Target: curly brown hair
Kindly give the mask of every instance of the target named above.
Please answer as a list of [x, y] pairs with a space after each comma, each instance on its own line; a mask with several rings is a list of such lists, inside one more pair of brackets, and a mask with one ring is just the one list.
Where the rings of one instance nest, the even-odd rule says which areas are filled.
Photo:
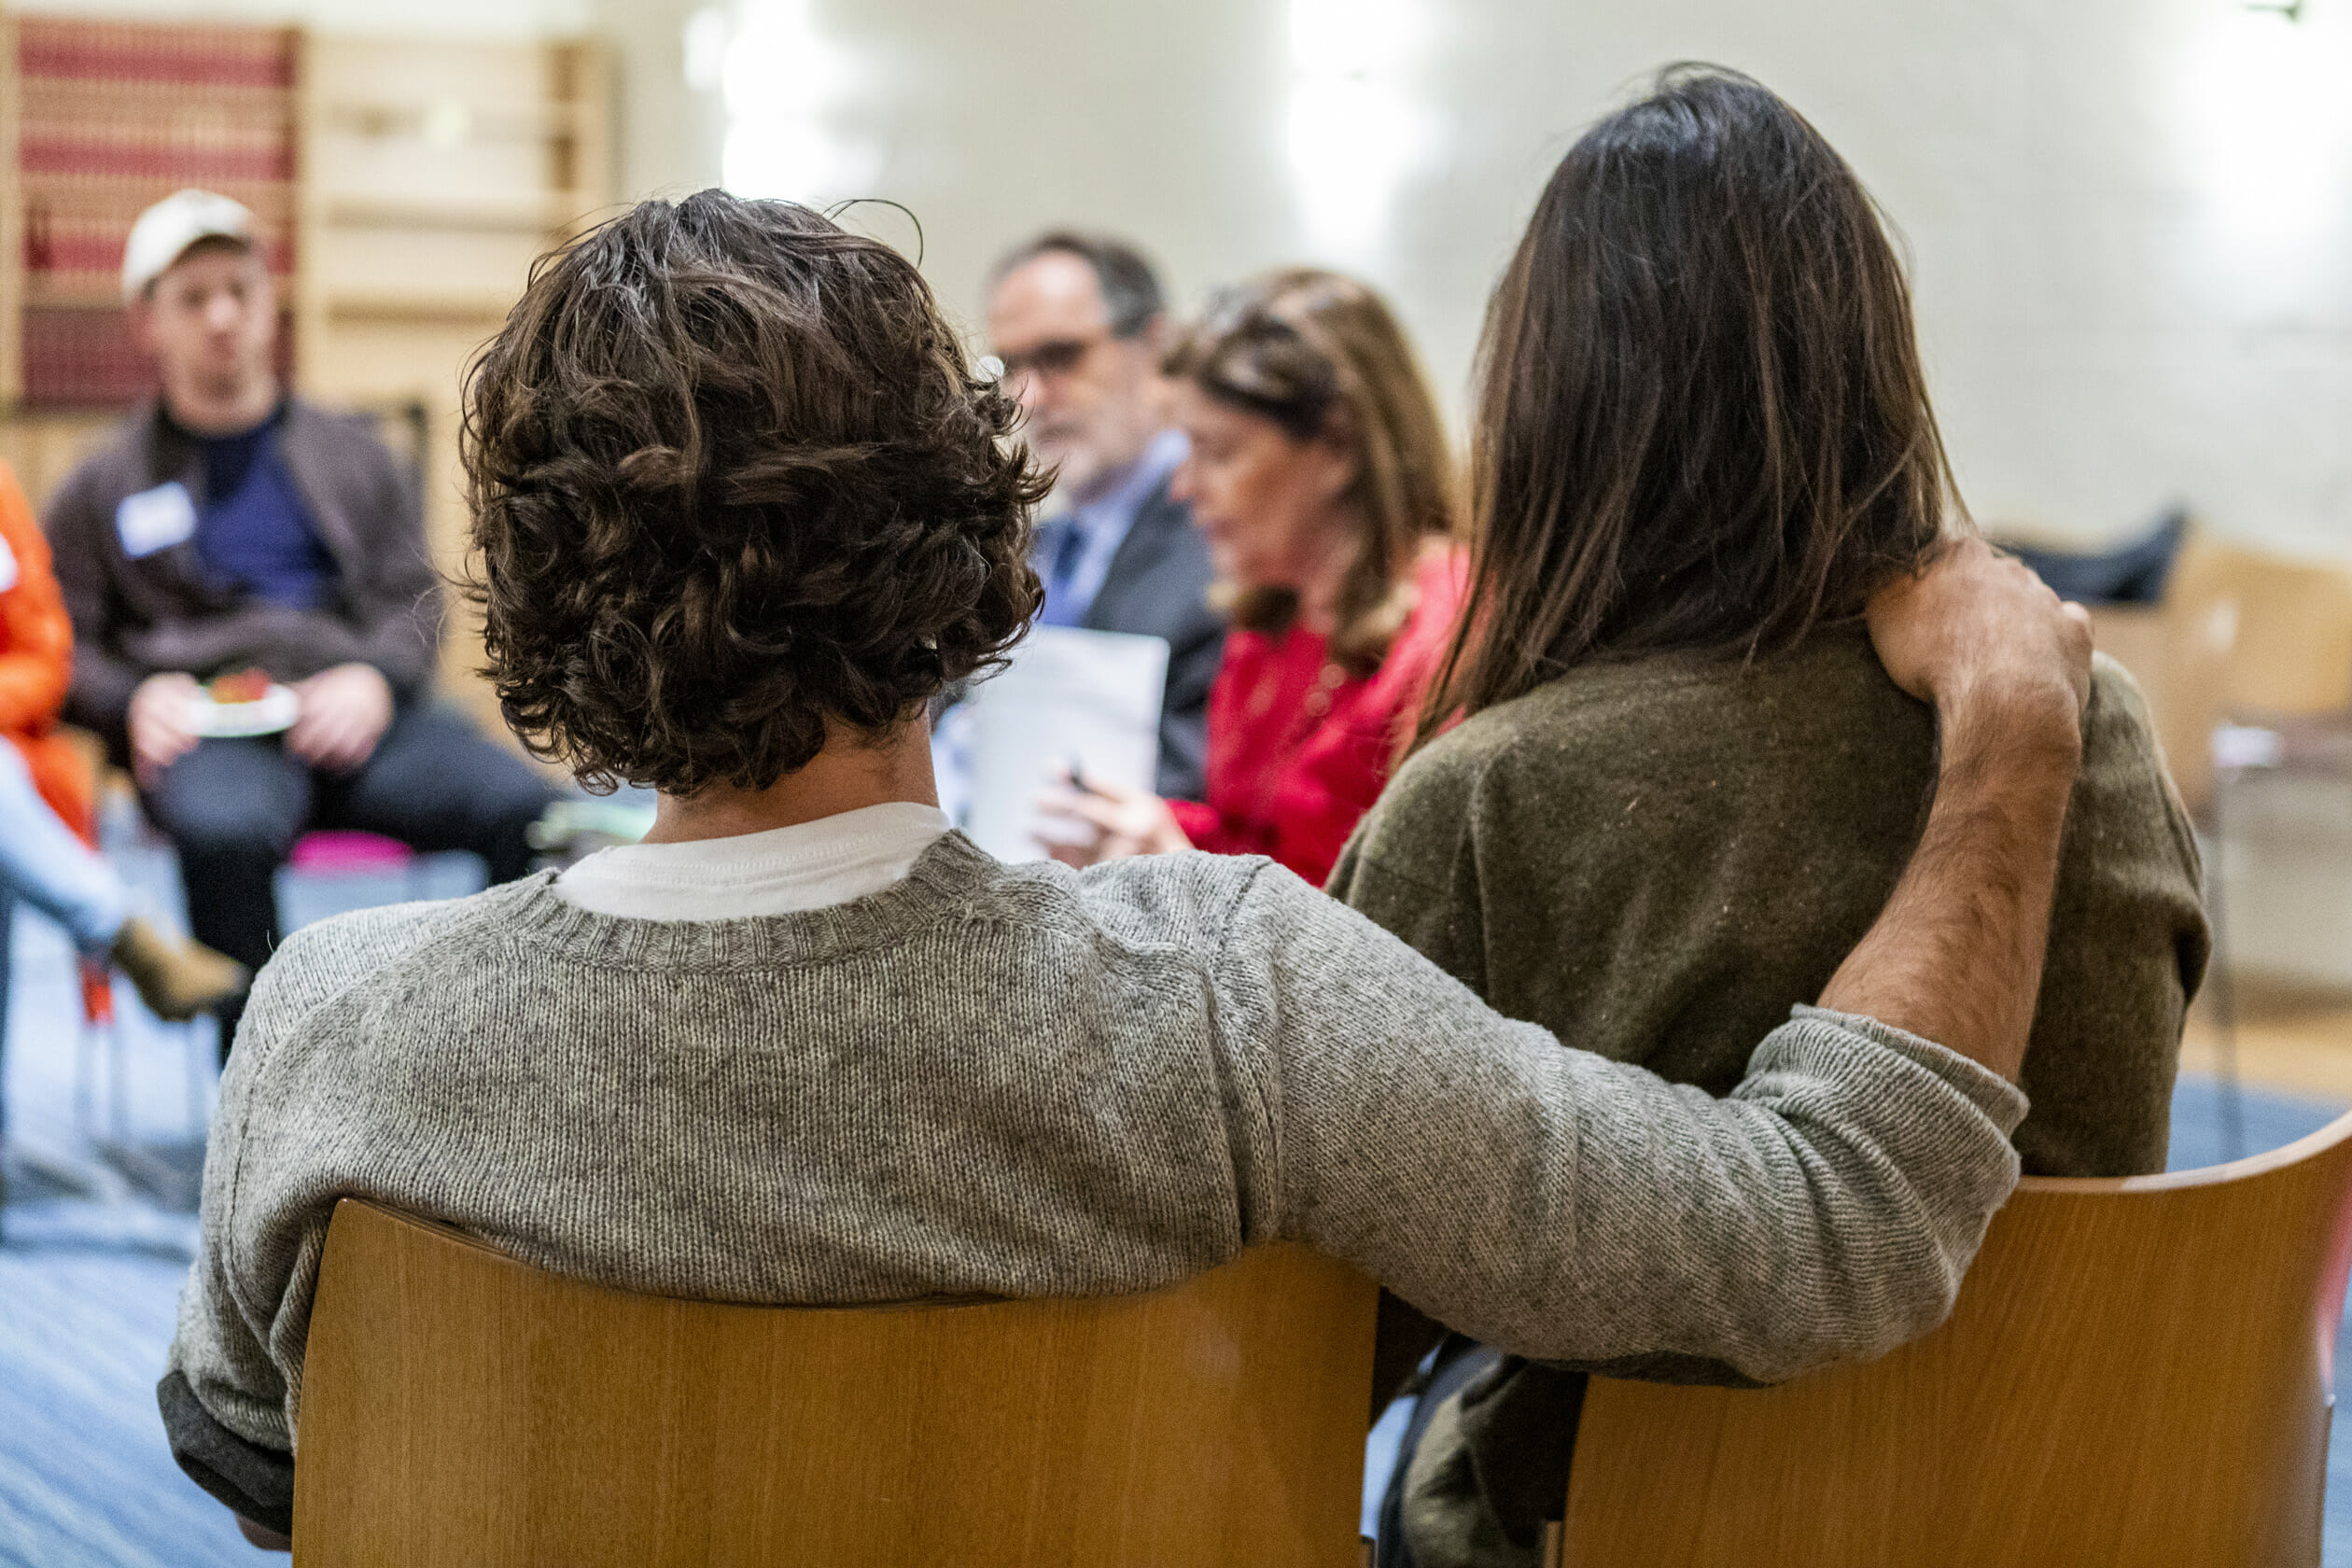
[[1031, 510], [1046, 489], [1025, 448], [1009, 442], [1018, 406], [973, 371], [917, 268], [895, 251], [794, 203], [742, 200], [710, 189], [677, 203], [649, 200], [538, 261], [525, 295], [468, 371], [462, 448], [473, 520], [468, 593], [484, 611], [487, 666], [505, 716], [535, 755], [565, 763], [591, 789], [624, 781], [686, 796], [717, 783], [758, 791], [807, 763], [839, 729], [876, 735], [913, 715], [944, 686], [995, 665], [1024, 631], [1042, 596], [1029, 560]]

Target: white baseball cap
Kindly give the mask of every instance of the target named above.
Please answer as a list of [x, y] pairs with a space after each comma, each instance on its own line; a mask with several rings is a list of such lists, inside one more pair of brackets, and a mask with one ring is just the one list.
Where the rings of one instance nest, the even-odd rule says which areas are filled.
[[250, 246], [254, 240], [255, 218], [249, 209], [231, 198], [196, 189], [184, 189], [147, 208], [134, 222], [127, 241], [122, 270], [122, 291], [126, 302], [135, 301], [196, 243], [208, 238], [226, 238]]

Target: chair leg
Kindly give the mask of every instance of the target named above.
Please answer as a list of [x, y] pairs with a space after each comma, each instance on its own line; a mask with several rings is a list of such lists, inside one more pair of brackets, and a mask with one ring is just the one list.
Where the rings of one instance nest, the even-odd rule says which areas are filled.
[[2217, 1103], [2224, 1160], [2244, 1157], [2246, 1139], [2236, 1038], [2237, 1015], [2225, 907], [2224, 847], [2230, 819], [2227, 803], [2235, 787], [2237, 769], [2217, 768], [2212, 797], [2213, 833], [2205, 866], [2205, 899], [2210, 937], [2210, 952], [2205, 992], [2216, 1026], [2218, 1081]]

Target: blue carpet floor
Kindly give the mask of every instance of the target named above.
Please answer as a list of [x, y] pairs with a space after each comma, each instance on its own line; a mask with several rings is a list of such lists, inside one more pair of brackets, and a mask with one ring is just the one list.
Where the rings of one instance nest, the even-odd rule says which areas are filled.
[[153, 1394], [188, 1255], [168, 1238], [104, 1239], [88, 1234], [36, 1240], [13, 1237], [0, 1254], [0, 1561], [48, 1568], [250, 1563], [257, 1561], [224, 1510], [178, 1474], [164, 1445]]
[[[138, 1143], [178, 1153], [208, 1086], [209, 1037], [164, 1028], [126, 1008], [120, 1092], [105, 1081], [103, 1057], [78, 1058], [65, 947], [53, 932], [32, 917], [20, 920], [4, 1087], [10, 1114], [10, 1198], [0, 1252], [0, 1564], [44, 1568], [169, 1568], [271, 1561], [245, 1546], [219, 1507], [178, 1473], [164, 1444], [152, 1396], [195, 1238], [193, 1218], [152, 1198], [97, 1155], [90, 1131], [117, 1132]], [[2175, 1096], [2174, 1168], [2213, 1164], [2225, 1155], [2224, 1118], [2212, 1083], [2190, 1077]], [[2242, 1103], [2245, 1148], [2272, 1149], [2317, 1128], [2342, 1108], [2279, 1095], [2248, 1093]], [[2332, 1568], [2352, 1568], [2352, 1435], [2341, 1403], [2331, 1454], [2324, 1561]], [[300, 914], [399, 894], [400, 889], [310, 889]], [[2340, 1342], [2339, 1378], [2352, 1377], [2352, 1336]], [[456, 886], [433, 886], [434, 894], [462, 890], [466, 871], [456, 868]]]
[[[0, 1096], [5, 1096], [9, 1205], [0, 1216], [0, 1566], [35, 1568], [185, 1568], [287, 1561], [248, 1547], [222, 1507], [180, 1475], [165, 1445], [153, 1394], [197, 1236], [188, 1184], [215, 1083], [210, 1024], [185, 1029], [157, 1024], [119, 985], [116, 1045], [105, 1048], [83, 1034], [70, 948], [58, 931], [35, 915], [17, 917]], [[326, 879], [286, 877], [279, 893], [289, 926], [341, 910], [411, 897], [458, 896], [480, 886], [480, 864], [468, 855], [421, 861], [411, 873]], [[170, 857], [124, 824], [109, 823], [109, 854], [147, 908], [171, 912], [181, 906]], [[101, 1155], [103, 1144], [126, 1145], [150, 1157], [126, 1166]]]

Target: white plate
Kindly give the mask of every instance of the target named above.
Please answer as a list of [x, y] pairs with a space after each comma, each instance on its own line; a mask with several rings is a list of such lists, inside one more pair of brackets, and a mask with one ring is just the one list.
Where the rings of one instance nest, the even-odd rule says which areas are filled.
[[210, 738], [233, 738], [258, 736], [279, 733], [292, 727], [300, 713], [300, 698], [293, 690], [281, 684], [271, 684], [259, 699], [249, 702], [223, 704], [201, 694], [196, 703], [192, 726], [198, 735]]

